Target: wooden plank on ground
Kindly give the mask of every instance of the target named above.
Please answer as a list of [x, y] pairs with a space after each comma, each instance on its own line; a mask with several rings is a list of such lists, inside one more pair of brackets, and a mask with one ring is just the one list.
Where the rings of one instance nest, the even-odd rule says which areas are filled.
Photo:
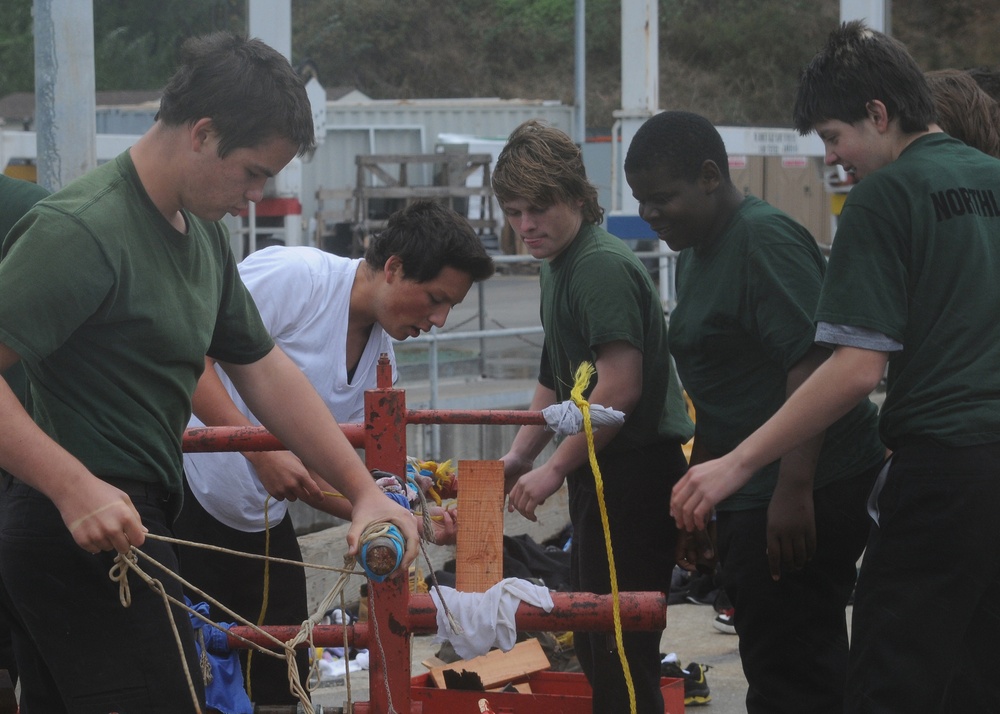
[[503, 463], [498, 461], [461, 460], [458, 465], [458, 528], [456, 544], [456, 589], [463, 592], [484, 592], [502, 579], [503, 554], [504, 494]]
[[438, 688], [445, 688], [444, 670], [460, 672], [473, 672], [478, 675], [485, 689], [500, 687], [510, 682], [524, 678], [533, 673], [551, 668], [550, 663], [538, 640], [533, 638], [516, 644], [509, 652], [494, 650], [484, 655], [468, 660], [460, 660], [441, 667], [436, 667], [430, 670], [430, 676]]

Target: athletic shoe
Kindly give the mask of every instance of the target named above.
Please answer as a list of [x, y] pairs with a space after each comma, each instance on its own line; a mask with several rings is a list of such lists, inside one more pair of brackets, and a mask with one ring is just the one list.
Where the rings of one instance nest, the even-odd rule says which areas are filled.
[[713, 626], [719, 631], [725, 634], [737, 635], [734, 623], [734, 608], [728, 608], [721, 611], [713, 621]]
[[694, 706], [708, 704], [711, 699], [709, 688], [705, 674], [709, 667], [698, 663], [690, 662], [686, 670], [681, 668], [674, 653], [665, 656], [661, 662], [661, 676], [678, 679], [683, 679], [684, 685], [684, 706]]

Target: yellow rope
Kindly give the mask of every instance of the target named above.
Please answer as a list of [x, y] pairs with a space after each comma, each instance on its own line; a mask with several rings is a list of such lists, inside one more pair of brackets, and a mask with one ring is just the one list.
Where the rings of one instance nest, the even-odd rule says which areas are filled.
[[584, 362], [577, 368], [574, 385], [569, 396], [582, 413], [588, 448], [589, 460], [594, 476], [608, 560], [613, 608], [614, 632], [620, 661], [622, 666], [628, 692], [631, 713], [635, 714], [637, 710], [635, 692], [629, 665], [625, 653], [623, 641], [616, 568], [612, 548], [610, 529], [604, 495], [603, 483], [596, 455], [589, 404], [583, 394], [596, 370], [590, 362]]
[[[269, 602], [270, 578], [270, 556], [270, 540], [269, 509], [270, 495], [269, 493], [264, 502], [265, 539], [264, 552], [263, 588], [261, 609], [256, 623], [258, 627], [263, 626]], [[254, 650], [250, 649], [247, 654], [246, 673], [246, 689], [249, 700], [253, 701], [251, 674]]]

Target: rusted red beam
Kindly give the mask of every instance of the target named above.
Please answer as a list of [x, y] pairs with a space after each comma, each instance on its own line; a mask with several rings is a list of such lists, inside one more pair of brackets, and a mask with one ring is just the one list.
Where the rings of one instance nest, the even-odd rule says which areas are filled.
[[[551, 613], [524, 603], [519, 605], [516, 615], [517, 629], [524, 631], [613, 631], [613, 603], [610, 595], [551, 592], [554, 607]], [[655, 631], [665, 628], [667, 606], [665, 594], [654, 592], [625, 592], [619, 594], [621, 622], [623, 631]], [[408, 622], [401, 623], [409, 634], [429, 634], [437, 632], [436, 608], [430, 594], [409, 594]], [[344, 627], [339, 625], [315, 626], [312, 639], [316, 646], [341, 646], [344, 641]], [[347, 626], [348, 642], [352, 646], [364, 648], [369, 646], [371, 622]], [[229, 645], [234, 648], [246, 647], [232, 635], [237, 634], [254, 643], [267, 645], [268, 641], [250, 628], [239, 626], [230, 629]], [[286, 642], [296, 636], [299, 628], [295, 626], [267, 626], [260, 628]]]
[[[263, 427], [248, 427], [193, 427], [185, 430], [182, 443], [183, 451], [189, 453], [244, 451], [260, 451], [283, 450], [284, 447], [280, 441]], [[341, 424], [340, 427], [354, 448], [362, 448], [364, 444], [364, 424]]]
[[[194, 427], [186, 430], [183, 437], [182, 448], [186, 453], [281, 450], [285, 448], [280, 441], [263, 427]], [[545, 425], [545, 420], [540, 412], [513, 410], [407, 410], [404, 422], [415, 424], [434, 424]], [[365, 424], [341, 424], [340, 427], [354, 448], [365, 448]]]
[[[613, 631], [613, 602], [611, 596], [579, 592], [551, 592], [554, 608], [548, 613], [539, 608], [521, 602], [517, 610], [516, 621], [518, 630], [584, 631]], [[624, 631], [651, 631], [664, 629], [666, 621], [666, 594], [657, 592], [621, 592], [619, 596], [621, 624]], [[409, 602], [409, 632], [423, 634], [437, 632], [436, 617], [436, 608], [430, 594], [411, 594]]]
[[545, 419], [540, 411], [510, 410], [454, 410], [427, 409], [423, 410], [408, 410], [406, 414], [406, 423], [417, 424], [477, 424], [500, 425], [545, 425]]

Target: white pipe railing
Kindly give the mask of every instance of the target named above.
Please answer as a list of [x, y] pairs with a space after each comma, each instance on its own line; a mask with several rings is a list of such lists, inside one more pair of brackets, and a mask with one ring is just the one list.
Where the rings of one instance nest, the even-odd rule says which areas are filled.
[[[441, 343], [478, 340], [480, 375], [486, 377], [486, 341], [490, 339], [544, 335], [544, 328], [540, 325], [511, 328], [501, 328], [485, 329], [486, 315], [484, 292], [485, 282], [480, 282], [478, 293], [478, 330], [452, 331], [441, 331], [435, 327], [429, 332], [403, 341], [394, 341], [396, 345], [426, 345], [428, 350], [429, 409], [439, 409], [440, 393], [440, 369], [439, 352]], [[674, 270], [676, 262], [676, 253], [665, 254], [659, 251], [635, 251], [637, 258], [655, 258], [660, 271], [661, 284], [666, 280], [668, 298], [663, 301], [665, 314], [675, 305], [674, 283]], [[531, 256], [503, 255], [493, 257], [494, 263], [500, 264], [541, 262]], [[440, 458], [440, 425], [431, 425], [431, 444], [432, 458]]]

